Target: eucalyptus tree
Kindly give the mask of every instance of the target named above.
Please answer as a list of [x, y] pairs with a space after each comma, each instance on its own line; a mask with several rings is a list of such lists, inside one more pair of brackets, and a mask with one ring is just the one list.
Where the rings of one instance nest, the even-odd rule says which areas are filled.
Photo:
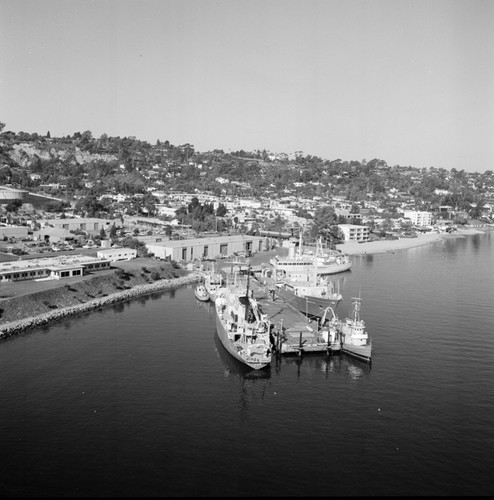
[[337, 237], [337, 232], [335, 228], [338, 222], [338, 219], [336, 214], [334, 208], [328, 205], [323, 206], [315, 210], [311, 232], [311, 236], [316, 237], [321, 236], [325, 237], [330, 236]]

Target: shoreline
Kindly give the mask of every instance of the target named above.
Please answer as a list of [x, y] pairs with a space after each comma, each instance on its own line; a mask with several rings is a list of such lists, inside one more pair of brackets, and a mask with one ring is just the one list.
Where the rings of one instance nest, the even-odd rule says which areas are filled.
[[58, 309], [38, 315], [21, 319], [0, 325], [0, 340], [20, 333], [29, 329], [52, 323], [64, 318], [76, 316], [81, 314], [99, 309], [146, 295], [163, 292], [175, 288], [195, 283], [201, 280], [201, 275], [195, 271], [186, 276], [158, 281], [150, 284], [137, 285], [131, 289], [115, 293], [83, 303]]
[[357, 256], [361, 255], [383, 253], [404, 250], [437, 242], [447, 239], [462, 237], [477, 234], [484, 234], [493, 229], [485, 230], [481, 230], [480, 229], [461, 229], [454, 233], [439, 233], [419, 235], [415, 238], [404, 238], [396, 240], [381, 240], [361, 243], [350, 241], [336, 245], [341, 252], [351, 256]]

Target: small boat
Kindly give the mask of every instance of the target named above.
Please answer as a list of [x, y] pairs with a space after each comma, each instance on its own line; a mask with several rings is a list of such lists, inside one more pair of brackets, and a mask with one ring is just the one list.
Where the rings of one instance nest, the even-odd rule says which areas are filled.
[[215, 271], [214, 265], [209, 271], [202, 271], [203, 281], [196, 286], [194, 292], [197, 299], [203, 301], [208, 301], [210, 300], [214, 302], [218, 291], [223, 285], [223, 278], [221, 273]]
[[234, 274], [227, 275], [226, 284], [219, 290], [215, 300], [216, 326], [218, 336], [225, 349], [236, 359], [254, 369], [261, 369], [270, 365], [272, 357], [272, 347], [270, 337], [271, 324], [266, 314], [263, 314], [249, 286], [249, 275]]
[[361, 298], [352, 298], [353, 308], [351, 316], [340, 322], [341, 348], [343, 352], [362, 360], [370, 362], [371, 358], [372, 342], [367, 333], [364, 321], [360, 319], [360, 308]]
[[348, 270], [352, 267], [352, 263], [348, 255], [336, 249], [327, 249], [323, 250], [320, 238], [317, 243], [315, 252], [307, 249], [303, 250], [301, 234], [297, 252], [295, 249], [295, 242], [292, 240], [289, 247], [288, 256], [284, 257], [276, 255], [270, 261], [272, 265], [278, 269], [283, 270], [288, 274], [296, 272], [313, 273], [317, 265], [317, 275], [326, 275], [340, 273]]
[[194, 292], [195, 296], [198, 300], [206, 302], [207, 301], [211, 300], [211, 296], [208, 292], [204, 283], [200, 283], [195, 287]]
[[223, 279], [222, 274], [218, 272], [213, 268], [209, 272], [205, 273], [204, 281], [204, 285], [211, 300], [214, 301], [216, 297], [218, 291], [223, 285]]

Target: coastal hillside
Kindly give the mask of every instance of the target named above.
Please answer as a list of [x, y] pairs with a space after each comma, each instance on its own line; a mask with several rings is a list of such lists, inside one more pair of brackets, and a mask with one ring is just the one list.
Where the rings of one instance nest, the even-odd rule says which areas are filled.
[[2, 286], [0, 300], [0, 325], [36, 316], [66, 307], [77, 306], [99, 298], [107, 297], [113, 294], [127, 290], [131, 290], [140, 285], [152, 284], [164, 280], [179, 278], [190, 274], [186, 270], [174, 267], [171, 263], [158, 261], [153, 259], [140, 258], [135, 260], [112, 264], [116, 266], [110, 271], [78, 278], [59, 281], [12, 283]]

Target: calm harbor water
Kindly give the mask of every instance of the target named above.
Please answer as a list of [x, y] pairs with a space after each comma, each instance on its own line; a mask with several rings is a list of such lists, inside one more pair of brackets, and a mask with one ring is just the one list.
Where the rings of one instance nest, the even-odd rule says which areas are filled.
[[400, 252], [354, 257], [352, 270], [337, 276], [344, 299], [336, 311], [342, 317], [350, 311], [352, 296], [362, 296], [361, 316], [366, 322], [374, 344], [372, 366], [344, 356], [316, 355], [283, 359], [262, 373], [242, 367], [226, 353], [216, 337], [213, 305], [197, 302], [191, 286], [143, 298], [22, 334], [0, 342], [0, 454], [0, 493], [2, 497], [223, 496], [493, 495], [494, 488], [491, 477], [494, 466], [494, 235], [490, 233], [452, 239]]

